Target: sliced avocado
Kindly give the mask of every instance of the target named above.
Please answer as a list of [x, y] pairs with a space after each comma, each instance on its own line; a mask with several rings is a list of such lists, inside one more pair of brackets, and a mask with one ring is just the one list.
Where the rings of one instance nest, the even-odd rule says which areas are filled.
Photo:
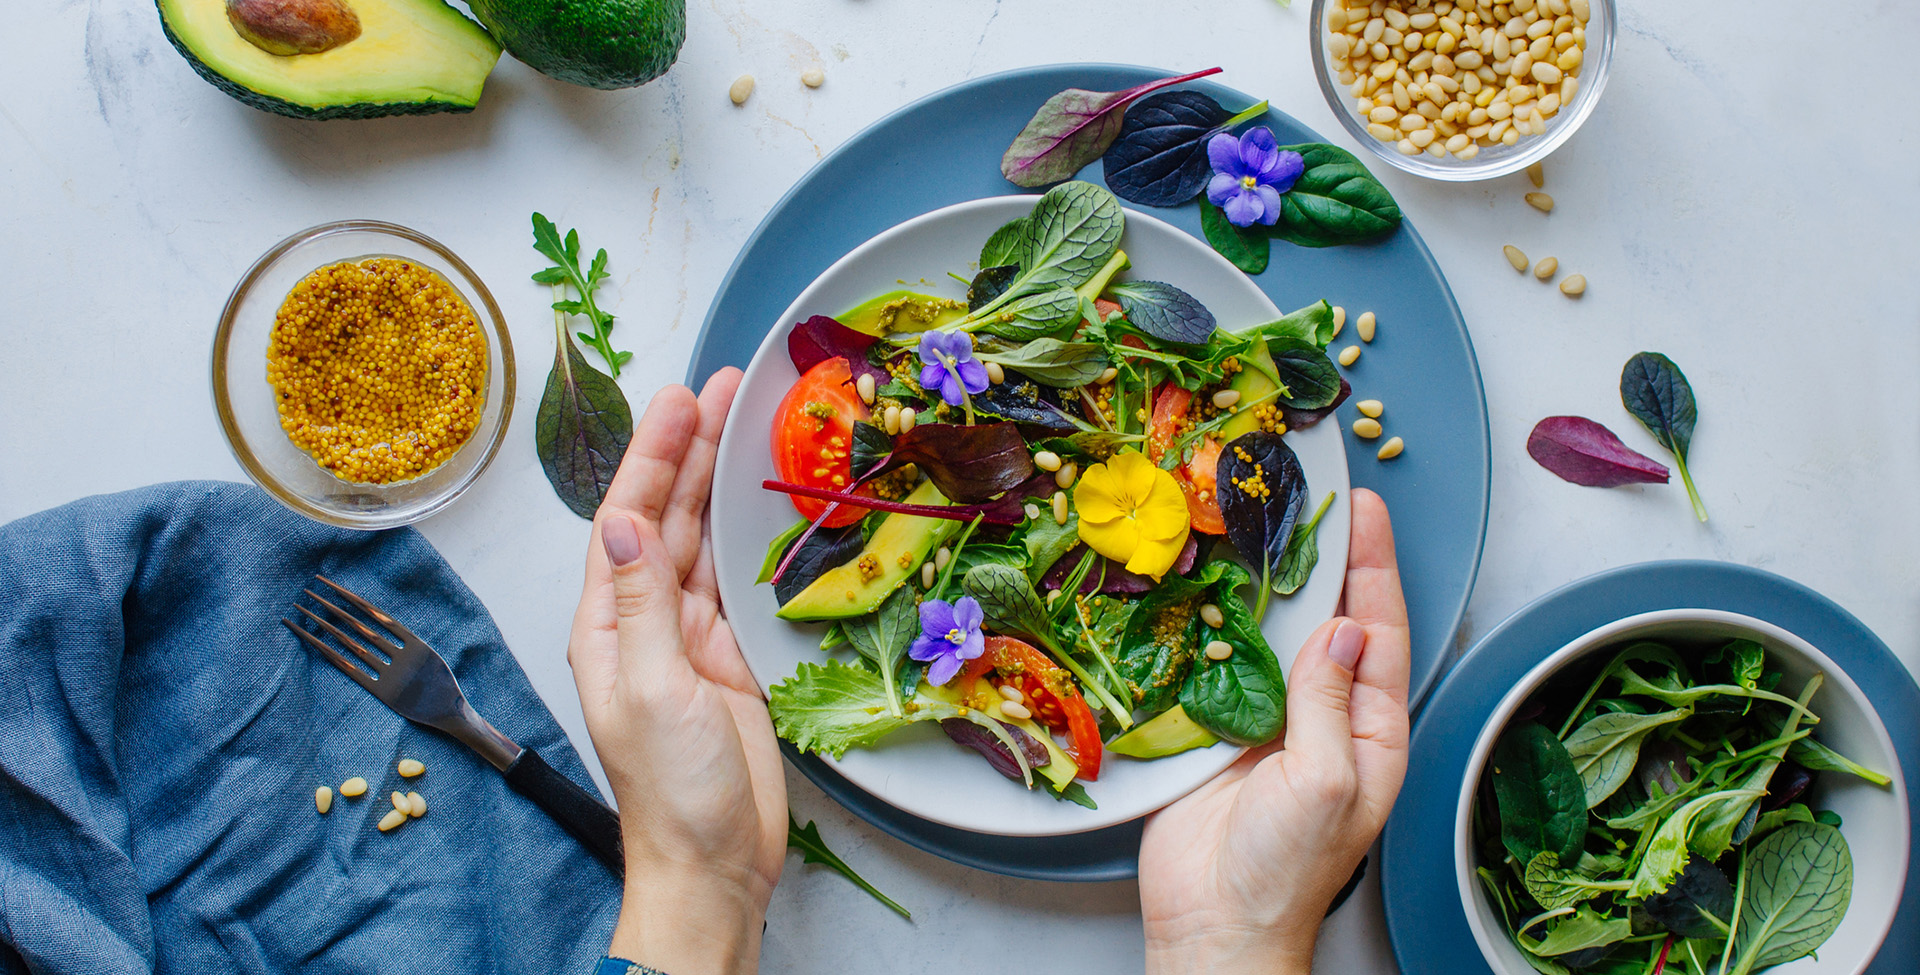
[[617, 89], [642, 85], [664, 73], [674, 62], [686, 35], [685, 0], [469, 0], [472, 11], [515, 57], [556, 80], [599, 89]]
[[1164, 757], [1193, 749], [1211, 746], [1219, 741], [1218, 737], [1193, 721], [1181, 705], [1173, 707], [1107, 743], [1105, 750], [1134, 758], [1147, 759]]
[[198, 74], [231, 96], [257, 109], [303, 119], [365, 118], [390, 115], [470, 111], [480, 97], [484, 82], [499, 57], [500, 47], [485, 30], [440, 0], [156, 0], [165, 34]]
[[[887, 515], [855, 559], [827, 571], [778, 610], [777, 618], [796, 621], [838, 619], [861, 616], [876, 611], [885, 598], [924, 563], [931, 553], [958, 530], [959, 521], [896, 513]], [[943, 505], [948, 503], [931, 482], [924, 483], [902, 500], [904, 504]]]
[[902, 290], [882, 294], [842, 314], [837, 319], [841, 324], [860, 332], [882, 338], [897, 332], [918, 332], [946, 326], [964, 318], [968, 312], [964, 301]]
[[[1241, 392], [1239, 403], [1252, 403], [1278, 389], [1273, 378], [1278, 371], [1265, 342], [1256, 343], [1252, 352], [1242, 357], [1241, 368], [1234, 376], [1228, 388]], [[1224, 444], [1259, 428], [1253, 409], [1249, 407], [1243, 409], [1224, 424], [1219, 432], [1219, 439]]]
[[1075, 290], [1077, 295], [1086, 300], [1095, 300], [1107, 288], [1116, 274], [1131, 267], [1130, 260], [1124, 251], [1116, 250], [1105, 266], [1085, 283]]

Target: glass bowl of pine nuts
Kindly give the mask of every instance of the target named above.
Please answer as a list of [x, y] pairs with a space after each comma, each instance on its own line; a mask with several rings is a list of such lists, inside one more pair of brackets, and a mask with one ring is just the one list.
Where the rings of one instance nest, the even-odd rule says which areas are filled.
[[1613, 48], [1616, 19], [1612, 0], [1316, 0], [1311, 7], [1311, 45], [1321, 89], [1330, 107], [1351, 136], [1394, 167], [1419, 176], [1448, 181], [1481, 180], [1517, 172], [1547, 157], [1589, 117], [1605, 86]]
[[243, 275], [222, 311], [213, 345], [212, 382], [216, 412], [237, 462], [264, 491], [293, 510], [320, 522], [371, 531], [414, 523], [448, 507], [476, 481], [500, 448], [511, 414], [515, 385], [513, 353], [504, 318], [490, 293], [468, 265], [437, 241], [405, 227], [373, 220], [349, 220], [308, 228], [276, 244]]

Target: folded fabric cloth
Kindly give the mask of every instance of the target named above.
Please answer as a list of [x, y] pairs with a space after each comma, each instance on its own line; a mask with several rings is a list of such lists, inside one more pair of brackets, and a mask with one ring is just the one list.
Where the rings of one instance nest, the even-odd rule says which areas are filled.
[[[543, 975], [589, 971], [604, 952], [618, 907], [619, 881], [540, 809], [510, 789], [490, 765], [450, 738], [403, 720], [299, 642], [278, 623], [321, 572], [391, 612], [443, 653], [477, 711], [590, 790], [588, 774], [477, 600], [429, 544], [413, 530], [364, 533], [322, 526], [291, 513], [251, 486], [189, 481], [84, 500], [0, 527], [0, 971], [77, 975], [406, 971]], [[375, 830], [394, 790], [422, 792], [430, 812], [386, 834]], [[316, 812], [315, 788], [365, 777], [368, 792]], [[402, 757], [423, 761], [425, 775], [402, 780], [395, 769]]]

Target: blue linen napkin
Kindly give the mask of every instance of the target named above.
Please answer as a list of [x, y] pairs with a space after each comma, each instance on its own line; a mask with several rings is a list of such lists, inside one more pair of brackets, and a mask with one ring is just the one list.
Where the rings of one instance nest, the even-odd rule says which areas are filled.
[[[479, 601], [416, 531], [365, 533], [322, 526], [291, 513], [250, 485], [186, 481], [84, 500], [0, 527], [0, 971], [80, 975], [313, 972], [586, 973], [604, 952], [618, 906], [619, 881], [536, 806], [510, 789], [492, 767], [452, 739], [403, 720], [299, 642], [278, 623], [318, 571], [393, 613], [446, 656], [474, 707], [514, 740], [537, 749], [556, 769], [593, 788], [567, 737], [538, 698]], [[385, 835], [375, 829], [395, 788], [427, 797], [429, 813]], [[369, 792], [318, 815], [313, 790], [360, 775]], [[394, 769], [402, 757], [424, 761], [425, 775], [403, 781]]]

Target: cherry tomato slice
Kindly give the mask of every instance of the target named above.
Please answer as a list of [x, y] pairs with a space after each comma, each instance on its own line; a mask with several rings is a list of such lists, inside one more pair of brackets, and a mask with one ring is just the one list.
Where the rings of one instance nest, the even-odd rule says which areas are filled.
[[[1217, 468], [1221, 447], [1216, 437], [1205, 436], [1195, 446], [1193, 457], [1172, 471], [1186, 498], [1193, 530], [1204, 533], [1224, 534], [1225, 528], [1217, 498]], [[1189, 413], [1192, 397], [1189, 391], [1170, 382], [1162, 385], [1155, 398], [1148, 443], [1150, 459], [1157, 462], [1178, 438], [1178, 425]]]
[[1047, 728], [1068, 736], [1066, 750], [1079, 767], [1078, 779], [1097, 780], [1103, 751], [1098, 724], [1069, 673], [1057, 665], [1043, 653], [1025, 642], [1010, 637], [991, 635], [986, 638], [984, 654], [966, 664], [960, 675], [965, 687], [989, 672], [998, 672], [996, 686], [1007, 684], [1019, 687], [1035, 720]]
[[[850, 367], [845, 359], [836, 357], [819, 363], [802, 376], [788, 392], [775, 413], [772, 440], [773, 463], [781, 480], [827, 490], [842, 491], [853, 481], [850, 460], [853, 424], [870, 415], [854, 390]], [[851, 525], [869, 512], [843, 503], [823, 523], [826, 528]], [[799, 513], [810, 520], [818, 518], [830, 503], [819, 499], [789, 496]], [[871, 488], [863, 487], [857, 493], [871, 496]]]

